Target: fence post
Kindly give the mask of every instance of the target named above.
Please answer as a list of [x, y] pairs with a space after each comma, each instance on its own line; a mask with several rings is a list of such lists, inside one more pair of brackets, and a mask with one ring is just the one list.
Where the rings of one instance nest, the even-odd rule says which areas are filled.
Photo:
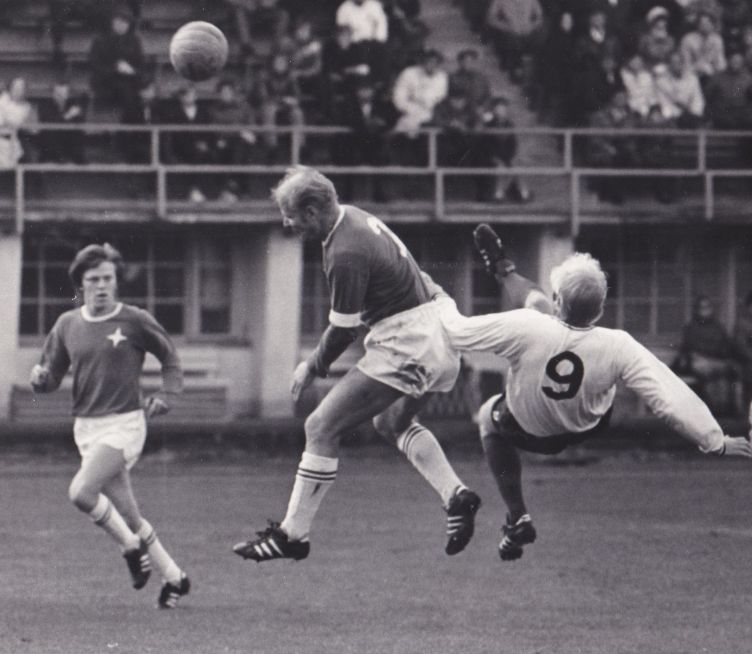
[[434, 199], [435, 203], [434, 212], [435, 217], [440, 220], [445, 217], [445, 208], [444, 195], [445, 197], [444, 171], [438, 168], [436, 168], [434, 172], [435, 185], [435, 195]]
[[300, 153], [302, 141], [301, 126], [295, 126], [292, 131], [291, 136], [291, 163], [293, 166], [300, 164]]
[[705, 129], [702, 129], [698, 134], [698, 142], [697, 157], [698, 155], [697, 165], [698, 171], [704, 172], [707, 168], [707, 133]]
[[564, 133], [564, 148], [563, 152], [564, 156], [564, 166], [567, 170], [571, 170], [573, 163], [573, 134], [571, 130], [567, 129]]
[[160, 140], [161, 132], [156, 128], [152, 127], [150, 130], [151, 158], [151, 165], [158, 165], [160, 161], [160, 155], [159, 157], [160, 147]]
[[157, 196], [157, 214], [160, 219], [163, 219], [167, 217], [167, 201], [166, 178], [166, 171], [164, 166], [160, 164], [156, 166], [157, 182], [157, 190], [156, 188]]
[[22, 234], [24, 230], [25, 197], [25, 186], [24, 169], [22, 165], [17, 165], [15, 169], [15, 226], [17, 234]]
[[705, 180], [704, 188], [705, 210], [705, 214], [704, 216], [706, 221], [711, 221], [714, 217], [714, 177], [712, 172], [704, 171], [704, 182]]
[[429, 140], [428, 141], [428, 164], [429, 168], [434, 169], [437, 167], [437, 131], [432, 129], [428, 133]]
[[571, 210], [570, 233], [573, 238], [578, 237], [580, 226], [580, 173], [572, 168], [570, 171], [570, 206]]

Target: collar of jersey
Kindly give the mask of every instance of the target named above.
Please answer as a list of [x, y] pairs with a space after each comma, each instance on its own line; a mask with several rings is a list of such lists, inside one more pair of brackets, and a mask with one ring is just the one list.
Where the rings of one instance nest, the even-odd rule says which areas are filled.
[[560, 319], [561, 318], [555, 318], [558, 322], [569, 329], [576, 331], [588, 331], [593, 329], [595, 325], [590, 325], [586, 327], [579, 327], [571, 325]]
[[323, 246], [327, 246], [334, 232], [340, 224], [344, 218], [345, 214], [345, 210], [344, 206], [340, 206], [338, 218], [326, 238], [323, 242]]
[[119, 314], [123, 306], [122, 302], [118, 302], [113, 310], [109, 313], [105, 315], [99, 316], [91, 316], [86, 306], [85, 305], [81, 307], [81, 314], [84, 320], [88, 322], [102, 322], [114, 317]]

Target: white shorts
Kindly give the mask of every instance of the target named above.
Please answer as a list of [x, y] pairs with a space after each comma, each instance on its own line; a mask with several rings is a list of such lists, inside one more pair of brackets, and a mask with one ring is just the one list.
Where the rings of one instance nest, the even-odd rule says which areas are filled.
[[356, 366], [366, 375], [415, 398], [430, 392], [447, 392], [454, 387], [460, 368], [460, 355], [451, 345], [440, 318], [438, 303], [433, 301], [386, 318], [373, 325], [364, 342], [366, 352]]
[[93, 417], [76, 417], [74, 424], [74, 439], [83, 461], [87, 459], [95, 445], [103, 444], [118, 450], [122, 451], [126, 464], [126, 469], [130, 470], [138, 460], [143, 449], [146, 437], [146, 421], [143, 409], [139, 409], [131, 412]]

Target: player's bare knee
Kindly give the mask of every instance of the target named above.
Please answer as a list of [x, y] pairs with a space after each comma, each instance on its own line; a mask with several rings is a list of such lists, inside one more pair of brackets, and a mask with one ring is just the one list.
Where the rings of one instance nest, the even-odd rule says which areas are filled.
[[375, 430], [380, 436], [389, 441], [392, 442], [396, 440], [400, 434], [398, 432], [395, 428], [394, 422], [387, 414], [379, 414], [373, 418], [372, 422]]
[[70, 501], [81, 511], [88, 512], [92, 510], [96, 504], [98, 497], [99, 491], [86, 482], [87, 481], [78, 475], [73, 478], [68, 489]]
[[330, 424], [326, 417], [321, 415], [319, 411], [315, 411], [308, 416], [305, 422], [304, 427], [306, 439], [306, 449], [309, 451], [318, 447], [330, 447], [336, 444], [338, 439], [338, 435]]

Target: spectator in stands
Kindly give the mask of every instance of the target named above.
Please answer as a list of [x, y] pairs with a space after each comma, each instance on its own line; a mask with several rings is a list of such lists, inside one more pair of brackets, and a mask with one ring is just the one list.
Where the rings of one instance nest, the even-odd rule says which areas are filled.
[[[272, 56], [269, 69], [259, 82], [258, 89], [260, 96], [260, 104], [263, 126], [268, 127], [274, 127], [282, 125], [302, 126], [305, 122], [301, 102], [301, 92], [286, 55], [279, 53]], [[267, 148], [267, 155], [273, 160], [281, 153], [278, 149], [279, 139], [277, 133], [273, 131], [268, 131], [263, 134], [263, 139]]]
[[[654, 168], [658, 169], [670, 167], [673, 155], [673, 140], [671, 136], [652, 133], [643, 137], [634, 138], [638, 162], [645, 168]], [[642, 188], [646, 186], [660, 203], [669, 203], [675, 201], [677, 181], [675, 177], [659, 176], [654, 176], [650, 178], [638, 178], [637, 185]], [[638, 115], [639, 126], [652, 130], [657, 130], [661, 132], [676, 126], [672, 119], [664, 115], [660, 104], [656, 103], [649, 108], [647, 113], [643, 116]]]
[[653, 69], [657, 66], [665, 65], [676, 46], [675, 40], [668, 31], [669, 13], [663, 6], [655, 6], [646, 14], [646, 29], [639, 39], [638, 46], [638, 51], [642, 56], [648, 68]]
[[752, 398], [752, 292], [749, 292], [745, 298], [744, 304], [739, 313], [733, 334], [733, 338], [736, 351], [740, 359], [742, 369], [743, 395], [744, 406], [748, 406]]
[[[136, 99], [124, 108], [121, 115], [121, 123], [129, 125], [152, 125], [159, 124], [163, 113], [160, 106], [154, 81], [150, 78], [143, 78]], [[119, 135], [120, 148], [124, 155], [125, 160], [129, 163], [147, 163], [151, 161], [152, 155], [151, 151], [152, 143], [150, 133], [124, 132]]]
[[[258, 138], [251, 128], [257, 124], [256, 116], [249, 104], [241, 95], [234, 80], [228, 78], [220, 80], [217, 86], [217, 101], [209, 108], [209, 119], [212, 124], [223, 125], [242, 126], [238, 131], [213, 133], [213, 137], [211, 158], [214, 163], [226, 165], [236, 165], [250, 162], [253, 158], [260, 160], [256, 155]], [[219, 193], [219, 200], [228, 203], [236, 202], [240, 192], [245, 191], [242, 177], [231, 175], [221, 181], [222, 186]]]
[[[483, 133], [477, 136], [477, 145], [480, 165], [497, 168], [501, 170], [512, 167], [517, 153], [518, 144], [516, 134], [506, 131], [502, 133]], [[501, 173], [494, 178], [483, 177], [483, 184], [480, 188], [480, 199], [484, 201], [491, 200], [499, 201], [510, 200], [516, 202], [529, 202], [532, 198], [532, 193], [525, 183], [516, 175], [510, 177]], [[510, 116], [508, 99], [500, 96], [492, 99], [490, 106], [482, 115], [482, 129], [487, 130], [503, 129], [507, 130], [514, 128], [514, 123]]]
[[[38, 113], [40, 123], [68, 123], [72, 124], [84, 122], [86, 115], [86, 99], [72, 95], [70, 85], [67, 80], [58, 80], [53, 84], [51, 98], [39, 102]], [[65, 163], [72, 162], [78, 164], [85, 164], [84, 151], [84, 133], [79, 130], [57, 130], [55, 131], [41, 131], [39, 139], [39, 148], [40, 160], [58, 163]]]
[[618, 60], [619, 56], [619, 46], [618, 41], [608, 27], [605, 12], [597, 8], [588, 15], [588, 26], [584, 33], [576, 41], [574, 54], [575, 66], [579, 68], [599, 68], [604, 58], [608, 56]]
[[105, 108], [114, 108], [122, 111], [125, 107], [134, 102], [138, 93], [140, 78], [144, 71], [144, 58], [141, 40], [135, 31], [132, 11], [127, 6], [120, 6], [113, 12], [108, 31], [97, 36], [92, 43], [89, 55], [90, 81], [96, 105]]
[[388, 60], [391, 67], [396, 70], [400, 70], [416, 61], [421, 53], [426, 47], [425, 43], [430, 31], [426, 24], [420, 19], [421, 9], [420, 0], [382, 0], [388, 23], [388, 36], [387, 45], [389, 52]]
[[747, 68], [751, 74], [752, 72], [752, 25], [748, 25], [744, 30], [742, 34], [742, 48]]
[[486, 105], [490, 98], [490, 84], [487, 75], [478, 68], [479, 54], [476, 49], [462, 49], [457, 56], [457, 69], [449, 77], [449, 94], [457, 93], [466, 97], [468, 105], [472, 110], [477, 111]]
[[657, 94], [663, 115], [674, 122], [679, 128], [692, 128], [699, 127], [702, 123], [705, 110], [705, 100], [698, 77], [694, 70], [685, 63], [685, 58], [681, 51], [676, 50], [671, 56], [666, 69], [656, 75], [656, 84]]
[[[588, 138], [587, 147], [587, 157], [589, 166], [608, 168], [626, 168], [638, 165], [639, 159], [634, 137], [615, 134], [596, 134]], [[589, 124], [595, 128], [604, 128], [615, 131], [624, 128], [633, 128], [639, 125], [637, 118], [630, 110], [625, 91], [617, 91], [606, 108], [594, 113]], [[599, 200], [619, 204], [623, 203], [623, 179], [608, 177], [598, 177], [593, 180], [592, 185], [596, 192]]]
[[477, 139], [474, 133], [478, 125], [478, 113], [475, 107], [470, 104], [467, 96], [458, 90], [450, 88], [448, 96], [437, 105], [434, 110], [431, 124], [441, 129], [437, 137], [438, 155], [438, 164], [448, 166], [470, 166], [474, 165], [473, 154], [474, 146]]
[[650, 110], [657, 102], [657, 93], [655, 79], [652, 71], [646, 67], [642, 57], [639, 53], [634, 53], [620, 70], [621, 79], [626, 92], [629, 106], [631, 110], [643, 118], [647, 117]]
[[314, 35], [312, 23], [307, 20], [301, 19], [296, 23], [293, 34], [294, 46], [291, 59], [292, 72], [297, 81], [301, 94], [311, 101], [311, 105], [319, 107], [321, 103], [322, 86], [323, 46], [321, 40]]
[[752, 8], [747, 0], [723, 0], [722, 15], [722, 36], [727, 48], [732, 48], [737, 49], [741, 48], [744, 28], [752, 23]]
[[348, 25], [337, 26], [335, 35], [324, 44], [322, 61], [324, 89], [323, 95], [324, 101], [324, 114], [330, 118], [338, 114], [341, 108], [340, 104], [354, 90], [361, 80], [367, 79], [370, 75], [371, 69], [367, 50], [360, 44], [352, 43], [352, 29]]
[[223, 0], [233, 11], [235, 27], [243, 52], [258, 62], [267, 60], [271, 55], [280, 39], [288, 33], [290, 19], [289, 14], [280, 4], [278, 0]]
[[379, 81], [383, 81], [387, 75], [388, 67], [386, 44], [388, 39], [388, 20], [382, 4], [377, 0], [344, 0], [337, 10], [336, 15], [336, 26], [350, 26], [353, 42], [362, 45], [368, 53], [372, 78]]
[[[169, 144], [167, 151], [168, 163], [203, 165], [211, 163], [212, 155], [211, 142], [212, 134], [193, 131], [177, 132], [170, 132], [166, 138]], [[165, 122], [169, 124], [190, 126], [207, 124], [211, 123], [211, 117], [205, 107], [198, 103], [197, 91], [193, 85], [187, 84], [179, 90], [165, 113]], [[191, 202], [200, 203], [207, 199], [207, 185], [203, 181], [207, 175], [199, 175], [182, 176], [189, 184], [188, 198]]]
[[726, 409], [733, 404], [731, 384], [738, 376], [738, 365], [736, 360], [734, 343], [716, 316], [714, 304], [708, 296], [701, 296], [696, 299], [692, 319], [684, 328], [678, 356], [673, 366], [686, 374], [694, 374], [698, 380], [700, 393], [713, 408], [718, 408], [724, 404]]
[[7, 90], [0, 93], [0, 128], [19, 130], [16, 135], [0, 133], [0, 168], [11, 168], [24, 158], [28, 149], [29, 135], [27, 130], [32, 129], [38, 121], [36, 109], [26, 98], [26, 83], [24, 78], [16, 77], [11, 82]]
[[575, 41], [574, 22], [571, 12], [563, 11], [557, 19], [553, 19], [538, 60], [538, 77], [542, 91], [539, 106], [540, 115], [544, 122], [550, 122], [557, 126], [574, 124], [573, 103], [578, 101], [572, 94], [574, 63]]
[[566, 113], [574, 119], [574, 126], [587, 126], [593, 113], [602, 109], [608, 104], [615, 93], [623, 89], [623, 83], [619, 73], [616, 55], [606, 52], [600, 60], [588, 59], [584, 60], [581, 66], [577, 68], [573, 79], [571, 95], [569, 97], [571, 104]]
[[503, 70], [509, 71], [511, 80], [525, 84], [530, 82], [531, 64], [540, 48], [544, 35], [544, 15], [539, 0], [491, 0], [486, 17], [486, 25]]
[[724, 42], [717, 28], [716, 18], [710, 12], [703, 12], [698, 15], [696, 29], [685, 34], [681, 41], [680, 49], [688, 66], [700, 79], [703, 84], [711, 77], [726, 68], [726, 59], [724, 53]]
[[400, 115], [395, 128], [399, 132], [414, 136], [418, 129], [432, 120], [434, 108], [448, 95], [448, 75], [442, 67], [443, 57], [437, 50], [429, 50], [424, 53], [420, 64], [408, 67], [401, 72], [395, 82], [393, 90], [393, 102]]
[[713, 126], [720, 129], [744, 129], [752, 125], [752, 75], [746, 68], [743, 55], [740, 51], [731, 51], [727, 57], [728, 64], [726, 69], [718, 73], [709, 80], [705, 94], [709, 116]]

